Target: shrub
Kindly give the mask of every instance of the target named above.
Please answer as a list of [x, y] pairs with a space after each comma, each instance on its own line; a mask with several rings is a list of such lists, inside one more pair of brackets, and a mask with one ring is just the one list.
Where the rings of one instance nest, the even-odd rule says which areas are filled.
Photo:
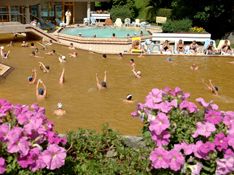
[[205, 33], [205, 29], [201, 27], [193, 27], [189, 29], [191, 30], [189, 31], [196, 33]]
[[234, 112], [230, 111], [225, 112], [219, 110], [217, 105], [210, 102], [206, 102], [201, 98], [196, 99], [197, 103], [201, 105], [201, 109], [199, 109], [195, 103], [189, 101], [190, 94], [184, 92], [179, 88], [172, 89], [166, 88], [164, 90], [154, 89], [147, 95], [145, 103], [138, 104], [137, 111], [132, 113], [133, 116], [140, 117], [144, 122], [143, 134], [147, 140], [148, 145], [153, 149], [149, 157], [152, 166], [156, 174], [204, 174], [202, 175], [219, 174], [226, 175], [234, 172], [234, 131], [234, 126], [232, 122], [234, 121]]
[[134, 10], [132, 9], [128, 9], [130, 8], [126, 5], [122, 6], [114, 6], [110, 11], [111, 16], [113, 23], [117, 18], [121, 18], [122, 20], [122, 22], [125, 18], [129, 18], [133, 19], [135, 14], [134, 15]]
[[66, 151], [63, 147], [64, 144], [66, 144], [66, 138], [60, 136], [54, 132], [53, 128], [53, 124], [46, 118], [45, 113], [45, 109], [35, 105], [28, 106], [24, 105], [13, 105], [5, 100], [0, 100], [0, 167], [0, 174], [29, 174], [30, 171], [34, 172], [48, 169], [49, 170], [54, 170], [63, 166], [65, 162], [66, 155]]
[[159, 8], [157, 12], [157, 16], [161, 16], [166, 17], [169, 19], [170, 19], [172, 13], [172, 9], [163, 8]]
[[168, 20], [167, 22], [163, 24], [162, 28], [163, 32], [173, 33], [174, 32], [188, 32], [192, 26], [192, 21], [188, 19], [184, 19], [182, 20], [177, 20], [171, 21], [173, 20]]

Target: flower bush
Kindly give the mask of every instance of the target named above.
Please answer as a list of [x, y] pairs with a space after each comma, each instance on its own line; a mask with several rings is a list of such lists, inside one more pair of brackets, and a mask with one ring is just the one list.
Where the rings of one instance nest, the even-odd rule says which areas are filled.
[[[222, 175], [234, 173], [234, 112], [230, 111], [225, 112], [219, 110], [218, 106], [211, 101], [207, 103], [201, 98], [196, 99], [196, 104], [189, 101], [190, 93], [185, 93], [179, 88], [172, 89], [168, 88], [162, 89], [164, 90], [154, 89], [146, 96], [145, 103], [139, 103], [136, 111], [132, 113], [132, 116], [141, 118], [144, 123], [143, 132], [147, 145], [152, 148], [149, 158], [151, 162], [152, 171], [158, 174], [190, 174], [194, 175], [203, 174], [211, 174]], [[196, 107], [198, 103], [202, 107], [200, 108]]]
[[200, 27], [194, 27], [190, 28], [190, 31], [196, 33], [205, 33], [206, 32], [204, 28]]
[[28, 173], [23, 173], [23, 169], [29, 170], [33, 172], [46, 169], [50, 170], [54, 170], [59, 168], [63, 166], [65, 162], [66, 156], [66, 151], [63, 146], [67, 142], [65, 137], [59, 135], [55, 132], [53, 128], [53, 124], [46, 118], [45, 113], [45, 109], [38, 106], [34, 104], [30, 106], [22, 105], [14, 105], [5, 100], [0, 100], [0, 148], [1, 146], [0, 155], [0, 174], [20, 174], [20, 172], [24, 174], [30, 174]]

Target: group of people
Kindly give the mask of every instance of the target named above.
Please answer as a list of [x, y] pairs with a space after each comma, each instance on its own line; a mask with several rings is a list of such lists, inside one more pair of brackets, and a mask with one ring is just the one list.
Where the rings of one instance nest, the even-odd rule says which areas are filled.
[[[161, 54], [174, 54], [172, 53], [179, 54], [197, 54], [216, 55], [231, 55], [234, 53], [230, 45], [230, 41], [229, 40], [225, 40], [220, 49], [217, 49], [214, 44], [214, 41], [211, 40], [206, 46], [205, 44], [203, 48], [199, 46], [195, 40], [190, 43], [189, 45], [185, 45], [183, 41], [183, 40], [180, 39], [177, 44], [176, 42], [175, 45], [175, 50], [174, 48], [173, 50], [174, 46], [171, 46], [169, 41], [167, 40], [164, 41], [160, 46], [160, 50]], [[147, 46], [148, 48], [147, 44], [146, 42], [146, 48]], [[145, 49], [147, 52], [147, 48]]]

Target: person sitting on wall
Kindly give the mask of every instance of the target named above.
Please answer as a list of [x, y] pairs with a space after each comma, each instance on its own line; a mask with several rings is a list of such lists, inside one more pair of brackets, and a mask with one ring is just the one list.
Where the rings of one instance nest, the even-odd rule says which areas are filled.
[[195, 40], [190, 44], [189, 50], [191, 54], [196, 54], [198, 50], [198, 45]]
[[222, 44], [221, 50], [222, 54], [230, 54], [228, 55], [232, 54], [232, 50], [230, 44], [229, 45], [228, 40], [225, 40], [223, 46]]
[[103, 81], [100, 82], [98, 76], [97, 72], [96, 74], [96, 83], [98, 90], [107, 89], [107, 71], [104, 72], [104, 77]]
[[164, 41], [166, 42], [162, 43], [161, 48], [161, 53], [171, 53], [171, 47], [170, 49], [169, 41], [167, 40]]
[[180, 39], [177, 45], [177, 46], [176, 50], [178, 54], [184, 54], [185, 49], [184, 48], [184, 44], [182, 40]]
[[214, 42], [212, 41], [210, 41], [210, 43], [207, 47], [205, 51], [206, 53], [206, 55], [212, 55], [216, 53], [216, 51], [214, 46]]

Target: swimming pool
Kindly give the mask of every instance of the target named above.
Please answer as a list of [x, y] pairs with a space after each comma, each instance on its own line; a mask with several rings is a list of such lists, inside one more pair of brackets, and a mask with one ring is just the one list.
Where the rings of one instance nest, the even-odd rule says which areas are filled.
[[111, 38], [114, 32], [116, 38], [127, 38], [129, 34], [130, 37], [135, 36], [140, 36], [142, 31], [144, 36], [148, 36], [149, 34], [149, 32], [145, 30], [142, 30], [138, 28], [132, 28], [120, 27], [122, 28], [116, 27], [77, 27], [73, 28], [67, 28], [63, 29], [60, 33], [76, 36], [80, 35], [83, 37], [93, 37], [96, 35], [97, 38]]

